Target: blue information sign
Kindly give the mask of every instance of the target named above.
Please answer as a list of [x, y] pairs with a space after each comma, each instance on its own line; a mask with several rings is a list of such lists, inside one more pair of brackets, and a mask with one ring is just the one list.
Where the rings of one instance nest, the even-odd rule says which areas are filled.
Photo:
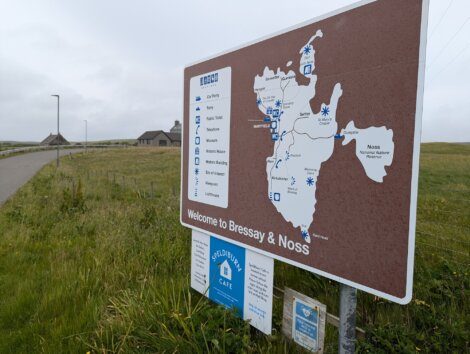
[[292, 335], [295, 341], [307, 349], [314, 351], [318, 351], [318, 335], [319, 317], [318, 313], [319, 311], [318, 307], [309, 304], [296, 297], [294, 301], [293, 324]]
[[243, 316], [244, 299], [245, 263], [245, 249], [230, 243], [220, 240], [216, 238], [212, 238], [210, 244], [210, 265], [209, 270], [211, 287], [209, 293], [209, 298], [215, 302], [223, 305], [229, 308], [236, 308], [240, 316]]
[[235, 309], [238, 315], [244, 319], [249, 321], [252, 326], [267, 334], [271, 334], [272, 324], [272, 297], [274, 266], [273, 259], [228, 242], [193, 230], [192, 235], [191, 280], [191, 287], [215, 302], [230, 309]]

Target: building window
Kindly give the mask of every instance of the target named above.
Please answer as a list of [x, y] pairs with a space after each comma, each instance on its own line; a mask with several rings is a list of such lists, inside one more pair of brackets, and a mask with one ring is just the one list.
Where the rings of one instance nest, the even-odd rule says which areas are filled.
[[167, 146], [167, 141], [165, 140], [159, 140], [159, 146]]

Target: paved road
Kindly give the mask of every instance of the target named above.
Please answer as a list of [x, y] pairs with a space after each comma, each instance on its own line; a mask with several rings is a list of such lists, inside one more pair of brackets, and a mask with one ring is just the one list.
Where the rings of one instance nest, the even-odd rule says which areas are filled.
[[[56, 158], [56, 150], [50, 150], [48, 151], [42, 151], [24, 154], [7, 158], [0, 159], [0, 206], [22, 186], [39, 171], [42, 167]], [[61, 156], [82, 151], [82, 149], [68, 149], [66, 150], [61, 150]]]

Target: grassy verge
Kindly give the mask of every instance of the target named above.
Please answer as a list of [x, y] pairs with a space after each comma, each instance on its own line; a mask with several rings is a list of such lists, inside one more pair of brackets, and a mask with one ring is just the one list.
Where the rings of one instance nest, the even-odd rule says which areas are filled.
[[8, 143], [0, 142], [0, 151], [8, 150], [17, 148], [30, 147], [37, 146], [37, 144], [31, 144], [23, 143], [25, 144], [19, 143]]
[[[20, 144], [16, 144], [0, 143], [0, 152], [8, 150], [10, 150], [18, 148], [22, 148], [33, 147], [37, 145]], [[7, 154], [4, 155], [0, 154], [0, 159], [17, 155], [23, 153], [21, 152], [17, 152], [13, 153]]]
[[[277, 297], [274, 304], [274, 334], [270, 337], [263, 336], [227, 311], [215, 306], [189, 289], [190, 232], [179, 225], [179, 149], [125, 149], [74, 155], [73, 159], [64, 159], [60, 170], [47, 166], [11, 200], [0, 209], [0, 352], [84, 353], [89, 350], [96, 352], [290, 352], [297, 350], [281, 337], [282, 301]], [[399, 306], [363, 293], [359, 293], [358, 324], [367, 329], [367, 338], [359, 343], [359, 350], [377, 353], [402, 352], [464, 352], [469, 349], [468, 296], [470, 205], [470, 146], [458, 145], [431, 144], [423, 146], [420, 188], [414, 300], [408, 306]], [[286, 285], [315, 297], [327, 304], [329, 313], [338, 314], [338, 284], [276, 261], [275, 284], [280, 287]], [[336, 352], [336, 329], [328, 325], [326, 352]]]

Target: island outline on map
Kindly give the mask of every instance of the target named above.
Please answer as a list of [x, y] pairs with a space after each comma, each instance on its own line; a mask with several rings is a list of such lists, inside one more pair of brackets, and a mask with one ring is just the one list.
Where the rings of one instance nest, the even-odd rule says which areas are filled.
[[[361, 163], [366, 174], [370, 179], [378, 183], [383, 183], [387, 172], [384, 168], [392, 165], [394, 152], [393, 130], [386, 127], [370, 127], [363, 129], [356, 128], [354, 121], [350, 121], [345, 128], [339, 131], [336, 119], [338, 105], [343, 94], [341, 83], [336, 83], [328, 101], [322, 103], [319, 112], [313, 112], [309, 102], [316, 96], [316, 86], [318, 78], [315, 72], [315, 50], [314, 43], [324, 37], [322, 30], [318, 30], [299, 51], [300, 57], [298, 73], [308, 79], [307, 85], [299, 85], [296, 79], [297, 75], [292, 69], [285, 73], [279, 68], [275, 71], [266, 66], [261, 76], [255, 75], [253, 89], [256, 96], [256, 104], [264, 116], [263, 121], [268, 124], [273, 147], [273, 154], [266, 159], [266, 171], [268, 198], [285, 220], [300, 229], [301, 237], [308, 243], [312, 242], [309, 232], [313, 222], [317, 203], [316, 195], [317, 181], [323, 164], [329, 161], [334, 152], [335, 140], [342, 139], [343, 147], [355, 139], [356, 145], [356, 156]], [[289, 60], [286, 66], [290, 67], [293, 61]]]

